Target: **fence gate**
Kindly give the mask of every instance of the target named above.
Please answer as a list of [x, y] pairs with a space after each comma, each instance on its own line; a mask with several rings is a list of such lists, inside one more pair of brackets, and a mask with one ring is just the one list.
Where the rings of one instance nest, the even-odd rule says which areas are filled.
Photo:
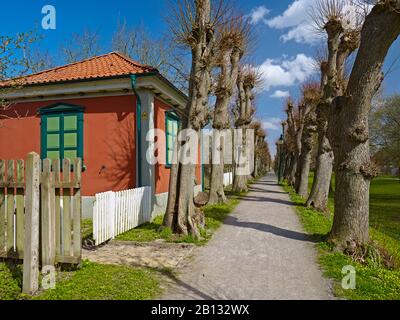
[[[82, 214], [81, 201], [81, 176], [82, 164], [81, 159], [64, 159], [63, 161], [46, 159], [42, 161], [36, 153], [30, 153], [26, 162], [22, 160], [0, 160], [0, 258], [24, 260], [24, 283], [25, 281], [25, 263], [36, 263], [40, 260], [43, 266], [59, 263], [78, 264], [81, 259], [81, 218]], [[34, 285], [27, 291], [34, 291]]]

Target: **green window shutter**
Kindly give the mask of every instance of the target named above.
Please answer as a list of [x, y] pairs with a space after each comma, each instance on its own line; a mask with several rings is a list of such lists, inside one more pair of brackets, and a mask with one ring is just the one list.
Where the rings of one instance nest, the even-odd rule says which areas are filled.
[[171, 112], [167, 112], [166, 115], [166, 168], [170, 168], [172, 164], [174, 148], [180, 125], [180, 121], [178, 117], [175, 113]]
[[42, 119], [41, 124], [41, 154], [42, 158], [59, 159], [69, 158], [74, 159], [78, 157], [84, 160], [83, 147], [83, 108], [81, 107], [58, 104], [41, 110]]

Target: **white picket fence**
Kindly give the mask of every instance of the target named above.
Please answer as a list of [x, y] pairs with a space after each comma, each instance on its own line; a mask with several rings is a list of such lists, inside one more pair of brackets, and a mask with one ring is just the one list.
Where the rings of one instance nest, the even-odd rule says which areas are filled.
[[231, 172], [227, 173], [225, 173], [224, 176], [224, 187], [225, 187], [229, 186], [233, 184], [233, 173]]
[[107, 192], [98, 194], [97, 193], [93, 211], [93, 235], [96, 245], [99, 245], [147, 222], [150, 222], [152, 218], [151, 197], [151, 187], [144, 187], [135, 189], [118, 192]]

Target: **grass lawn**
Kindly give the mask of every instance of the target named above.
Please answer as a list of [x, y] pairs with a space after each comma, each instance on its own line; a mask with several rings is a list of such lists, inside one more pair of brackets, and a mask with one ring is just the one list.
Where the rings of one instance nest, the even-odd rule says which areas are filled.
[[147, 242], [163, 239], [168, 242], [187, 243], [194, 243], [199, 245], [203, 245], [208, 242], [212, 235], [221, 225], [227, 216], [227, 215], [231, 213], [239, 202], [238, 198], [231, 198], [227, 204], [210, 206], [207, 206], [203, 208], [205, 215], [205, 229], [201, 230], [201, 235], [203, 239], [196, 241], [190, 236], [182, 237], [178, 237], [172, 233], [168, 228], [160, 232], [159, 231], [163, 221], [163, 216], [160, 216], [154, 219], [151, 223], [147, 223], [139, 227], [129, 231], [117, 237], [116, 240], [124, 241]]
[[[334, 252], [326, 241], [326, 236], [332, 227], [332, 219], [304, 206], [304, 200], [296, 194], [292, 188], [285, 186], [285, 190], [289, 192], [291, 199], [295, 202], [300, 219], [306, 231], [316, 239], [320, 253], [319, 260], [326, 276], [335, 280], [335, 294], [340, 297], [358, 300], [371, 300], [400, 299], [400, 266], [399, 262], [400, 246], [400, 184], [398, 180], [381, 177], [374, 180], [371, 187], [371, 208], [370, 213], [372, 238], [378, 246], [387, 250], [397, 265], [390, 269], [385, 268], [379, 261], [372, 256], [363, 264], [354, 262], [347, 256], [341, 253]], [[342, 267], [350, 265], [356, 268], [357, 282], [356, 290], [342, 290], [341, 283], [343, 278]], [[333, 208], [333, 193], [329, 198], [331, 210]], [[313, 180], [310, 176], [310, 186]]]
[[57, 276], [56, 288], [42, 292], [39, 295], [32, 298], [21, 294], [22, 273], [20, 272], [21, 267], [16, 267], [19, 271], [11, 270], [3, 263], [0, 263], [0, 300], [32, 299], [37, 300], [146, 300], [154, 298], [160, 293], [159, 278], [155, 271], [148, 269], [134, 268], [122, 266], [102, 265], [85, 261], [79, 270], [67, 272], [59, 272]]

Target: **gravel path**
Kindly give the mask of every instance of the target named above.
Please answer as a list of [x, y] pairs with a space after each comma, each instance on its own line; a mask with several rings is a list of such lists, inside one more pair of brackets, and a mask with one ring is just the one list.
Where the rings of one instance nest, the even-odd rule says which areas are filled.
[[163, 299], [180, 300], [190, 299], [209, 300], [218, 299], [241, 300], [251, 300], [255, 299], [266, 300], [283, 300], [292, 299], [296, 300], [327, 299], [332, 299], [329, 281], [324, 279], [316, 261], [317, 257], [314, 245], [310, 239], [304, 232], [288, 196], [276, 183], [276, 177], [271, 174], [252, 186], [251, 191], [227, 219], [222, 227], [214, 236], [208, 245], [199, 249], [193, 261], [179, 271], [178, 279], [170, 285]]

